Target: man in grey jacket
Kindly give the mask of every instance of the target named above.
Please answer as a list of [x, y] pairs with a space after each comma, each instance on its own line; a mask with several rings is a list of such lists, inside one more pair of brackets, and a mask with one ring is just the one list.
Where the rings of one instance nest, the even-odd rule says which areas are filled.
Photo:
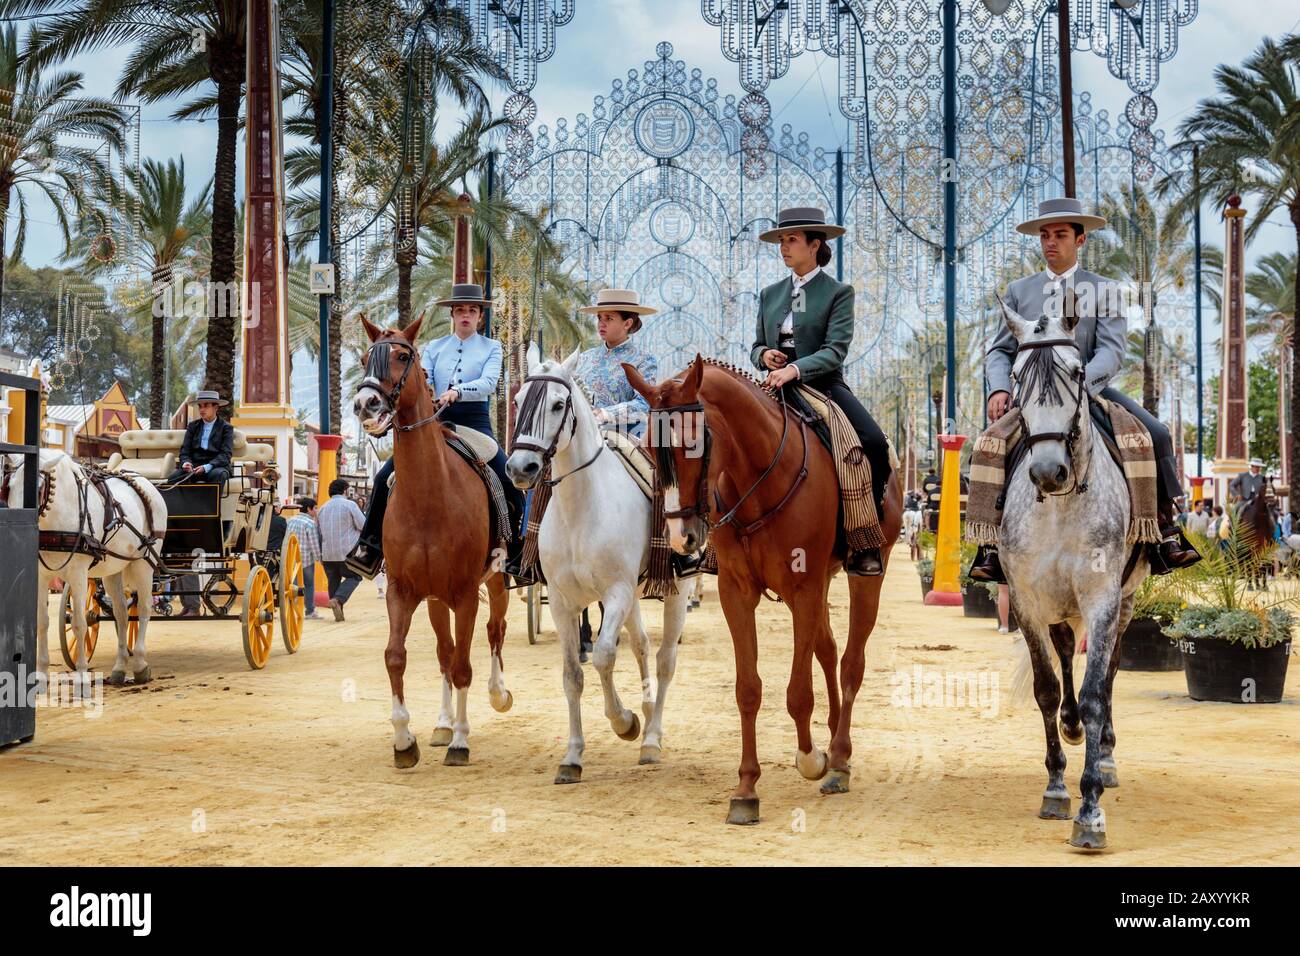
[[[1172, 441], [1168, 429], [1136, 401], [1108, 384], [1121, 367], [1126, 345], [1127, 328], [1119, 284], [1078, 267], [1078, 258], [1089, 232], [1105, 226], [1103, 218], [1085, 213], [1079, 199], [1063, 198], [1042, 201], [1038, 216], [1017, 226], [1019, 232], [1039, 238], [1046, 269], [1010, 283], [1004, 298], [1005, 306], [1027, 320], [1035, 320], [1046, 314], [1058, 315], [1072, 293], [1079, 320], [1073, 332], [1085, 364], [1085, 388], [1091, 398], [1102, 398], [1120, 405], [1137, 417], [1151, 434], [1157, 466], [1158, 509], [1163, 541], [1148, 552], [1154, 573], [1166, 573], [1200, 559], [1174, 523], [1174, 500], [1181, 496]], [[994, 422], [1007, 412], [1011, 399], [1011, 372], [1019, 343], [1003, 323], [986, 356], [985, 371], [989, 391], [988, 416]], [[1005, 581], [994, 547], [981, 548], [969, 574], [978, 580]]]

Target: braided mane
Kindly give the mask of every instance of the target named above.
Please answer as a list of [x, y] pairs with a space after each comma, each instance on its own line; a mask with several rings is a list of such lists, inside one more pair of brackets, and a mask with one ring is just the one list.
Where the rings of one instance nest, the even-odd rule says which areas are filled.
[[710, 357], [701, 357], [702, 362], [706, 365], [725, 371], [741, 381], [753, 386], [765, 397], [770, 401], [776, 402], [776, 391], [764, 387], [761, 381], [754, 376], [750, 371], [734, 364]]

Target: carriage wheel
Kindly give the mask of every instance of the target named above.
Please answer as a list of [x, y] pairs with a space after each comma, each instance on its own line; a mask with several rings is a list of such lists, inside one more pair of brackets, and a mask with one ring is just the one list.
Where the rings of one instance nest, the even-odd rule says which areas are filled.
[[528, 629], [528, 638], [530, 646], [536, 644], [540, 638], [541, 630], [541, 608], [543, 601], [543, 585], [535, 584], [527, 587]]
[[[60, 644], [62, 656], [67, 667], [75, 671], [78, 649], [78, 640], [72, 627], [71, 595], [66, 582], [63, 588], [60, 609]], [[87, 625], [86, 636], [86, 662], [89, 663], [95, 651], [101, 617], [111, 618], [111, 613], [105, 613], [107, 609], [100, 603], [96, 579], [89, 579], [88, 584], [86, 614]]]
[[244, 652], [250, 668], [255, 670], [264, 668], [268, 660], [275, 629], [275, 604], [274, 589], [267, 570], [258, 564], [251, 568], [245, 587], [241, 620]]
[[280, 569], [278, 594], [282, 639], [288, 653], [295, 653], [300, 644], [305, 614], [304, 570], [300, 547], [296, 535], [286, 535], [279, 562]]

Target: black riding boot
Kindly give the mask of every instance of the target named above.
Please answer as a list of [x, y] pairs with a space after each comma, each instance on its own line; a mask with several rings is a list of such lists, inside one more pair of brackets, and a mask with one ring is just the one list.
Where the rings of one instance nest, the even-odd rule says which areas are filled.
[[845, 560], [844, 567], [847, 574], [861, 576], [879, 576], [884, 573], [882, 556], [880, 548], [869, 548], [851, 552]]
[[1162, 501], [1159, 505], [1159, 515], [1161, 542], [1147, 545], [1147, 555], [1152, 573], [1159, 575], [1168, 574], [1181, 568], [1189, 567], [1201, 560], [1201, 555], [1189, 541], [1173, 519], [1173, 503], [1168, 501]]
[[968, 573], [973, 580], [1003, 584], [1007, 583], [1005, 575], [1001, 566], [996, 546], [982, 545], [978, 549]]
[[509, 589], [529, 586], [545, 580], [541, 575], [539, 564], [525, 572], [522, 566], [522, 553], [524, 546], [525, 529], [520, 515], [516, 513], [516, 509], [508, 504], [511, 526], [514, 532], [507, 550], [507, 557], [504, 570], [511, 580], [506, 584]]

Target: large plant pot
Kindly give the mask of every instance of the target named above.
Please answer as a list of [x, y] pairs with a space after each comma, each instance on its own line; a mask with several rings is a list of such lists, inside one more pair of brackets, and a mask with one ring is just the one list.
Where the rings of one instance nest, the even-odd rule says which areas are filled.
[[923, 599], [933, 588], [933, 576], [921, 576], [920, 580]]
[[1290, 639], [1267, 648], [1248, 648], [1242, 644], [1216, 639], [1183, 638], [1178, 642], [1182, 653], [1189, 696], [1195, 700], [1240, 703], [1277, 703], [1282, 699], [1291, 645]]
[[1175, 671], [1183, 668], [1183, 655], [1177, 643], [1163, 634], [1160, 623], [1150, 619], [1132, 619], [1121, 639], [1119, 669], [1134, 671]]
[[998, 618], [996, 598], [991, 597], [983, 584], [971, 582], [962, 587], [964, 615], [968, 617], [985, 618]]

